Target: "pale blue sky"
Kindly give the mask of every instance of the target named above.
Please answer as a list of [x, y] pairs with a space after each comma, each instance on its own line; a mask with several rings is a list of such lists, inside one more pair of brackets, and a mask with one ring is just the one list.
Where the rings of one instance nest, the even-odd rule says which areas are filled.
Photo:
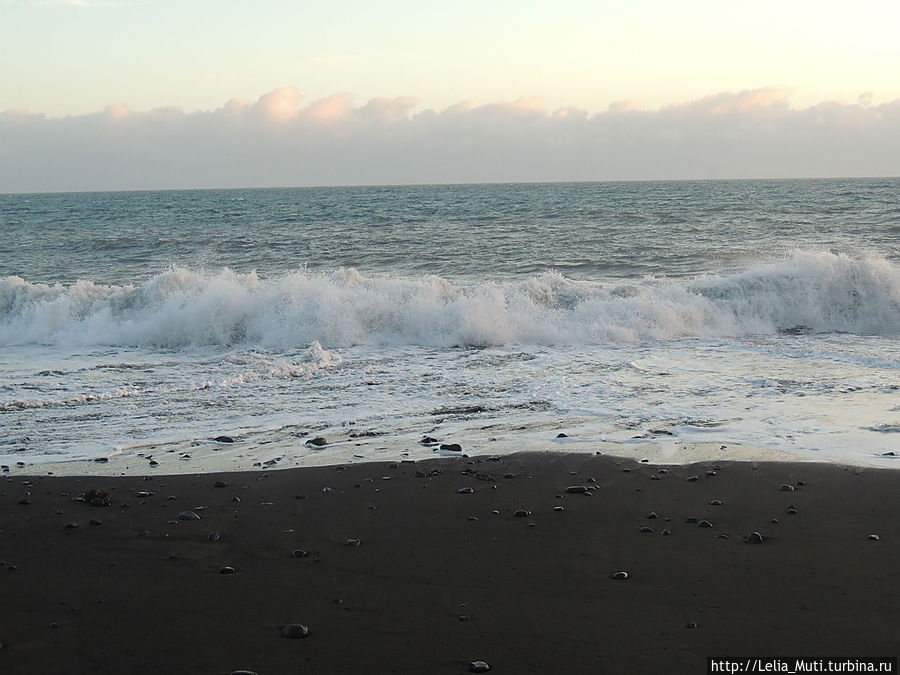
[[900, 98], [900, 2], [871, 0], [861, 3], [789, 1], [726, 2], [705, 0], [610, 2], [597, 1], [457, 0], [453, 2], [331, 0], [230, 2], [222, 0], [0, 0], [0, 110], [22, 110], [54, 116], [90, 114], [118, 101], [137, 111], [172, 105], [191, 111], [216, 109], [235, 96], [252, 101], [279, 87], [296, 87], [307, 102], [338, 92], [349, 92], [358, 103], [377, 96], [412, 96], [420, 98], [419, 108], [441, 109], [463, 100], [512, 101], [522, 97], [542, 97], [548, 111], [571, 104], [594, 113], [604, 111], [612, 101], [636, 101], [651, 109], [723, 92], [770, 87], [787, 89], [793, 107], [805, 107], [827, 99], [852, 104], [866, 91], [874, 104]]

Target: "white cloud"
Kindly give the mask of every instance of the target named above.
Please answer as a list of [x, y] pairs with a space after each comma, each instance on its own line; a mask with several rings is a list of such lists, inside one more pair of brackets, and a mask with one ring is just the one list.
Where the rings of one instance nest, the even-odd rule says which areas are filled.
[[538, 98], [492, 103], [466, 101], [441, 110], [417, 110], [418, 98], [376, 98], [358, 105], [346, 92], [307, 102], [296, 88], [279, 88], [253, 102], [233, 99], [214, 111], [186, 113], [178, 106], [133, 112], [124, 104], [111, 104], [98, 114], [58, 118], [18, 111], [0, 112], [0, 192], [330, 184], [833, 176], [900, 174], [900, 100], [873, 106], [867, 93], [855, 104], [826, 102], [804, 109], [790, 108], [788, 91], [770, 89], [722, 93], [648, 112], [635, 102], [621, 102], [596, 115], [571, 107], [548, 112]]

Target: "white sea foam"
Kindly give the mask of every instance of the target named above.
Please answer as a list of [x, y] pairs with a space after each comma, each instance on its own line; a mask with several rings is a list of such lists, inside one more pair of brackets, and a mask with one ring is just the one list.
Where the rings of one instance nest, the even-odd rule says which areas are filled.
[[323, 275], [299, 271], [262, 280], [257, 274], [171, 268], [140, 285], [113, 286], [81, 281], [69, 286], [32, 283], [15, 276], [0, 280], [0, 345], [36, 344], [183, 347], [209, 345], [252, 345], [268, 348], [291, 348], [318, 342], [327, 348], [357, 345], [412, 345], [429, 346], [526, 344], [545, 345], [609, 344], [660, 341], [685, 337], [719, 337], [774, 333], [780, 331], [891, 334], [900, 332], [900, 267], [880, 256], [855, 257], [819, 252], [798, 252], [780, 262], [758, 265], [731, 276], [706, 276], [690, 280], [647, 279], [630, 283], [571, 281], [552, 270], [521, 282], [462, 284], [434, 276], [411, 278], [365, 276], [350, 268]]

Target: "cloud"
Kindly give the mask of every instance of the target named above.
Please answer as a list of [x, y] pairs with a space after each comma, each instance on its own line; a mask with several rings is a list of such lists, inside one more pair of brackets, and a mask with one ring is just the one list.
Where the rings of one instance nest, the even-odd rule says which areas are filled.
[[19, 111], [0, 112], [0, 188], [2, 192], [395, 183], [900, 175], [900, 100], [873, 106], [871, 93], [864, 93], [856, 104], [825, 102], [802, 110], [790, 107], [790, 92], [774, 89], [725, 92], [655, 110], [644, 110], [638, 102], [618, 102], [597, 115], [572, 107], [547, 112], [541, 99], [521, 99], [511, 102], [465, 101], [442, 110], [420, 109], [416, 97], [380, 97], [358, 104], [347, 92], [309, 101], [291, 87], [271, 91], [254, 102], [233, 98], [217, 110], [186, 113], [176, 106], [136, 112], [119, 102], [96, 114], [55, 118]]

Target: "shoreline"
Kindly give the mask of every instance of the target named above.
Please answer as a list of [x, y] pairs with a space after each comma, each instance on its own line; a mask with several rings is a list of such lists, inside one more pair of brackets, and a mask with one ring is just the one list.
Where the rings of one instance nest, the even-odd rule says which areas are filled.
[[[895, 613], [900, 597], [894, 564], [900, 554], [900, 473], [876, 468], [802, 462], [712, 462], [661, 465], [610, 456], [551, 452], [484, 457], [456, 457], [233, 473], [129, 476], [9, 476], [0, 485], [0, 587], [7, 610], [0, 615], [0, 671], [66, 673], [230, 672], [244, 668], [260, 673], [295, 672], [467, 672], [469, 661], [485, 660], [495, 672], [704, 672], [708, 655], [896, 656]], [[72, 499], [92, 488], [109, 495], [111, 505], [95, 507]], [[308, 638], [282, 638], [283, 625], [307, 624]], [[761, 545], [743, 543], [753, 530], [764, 535]], [[201, 516], [193, 522], [177, 518], [190, 509]], [[629, 571], [626, 581], [609, 578], [615, 571]], [[590, 497], [566, 491], [580, 485]]]

